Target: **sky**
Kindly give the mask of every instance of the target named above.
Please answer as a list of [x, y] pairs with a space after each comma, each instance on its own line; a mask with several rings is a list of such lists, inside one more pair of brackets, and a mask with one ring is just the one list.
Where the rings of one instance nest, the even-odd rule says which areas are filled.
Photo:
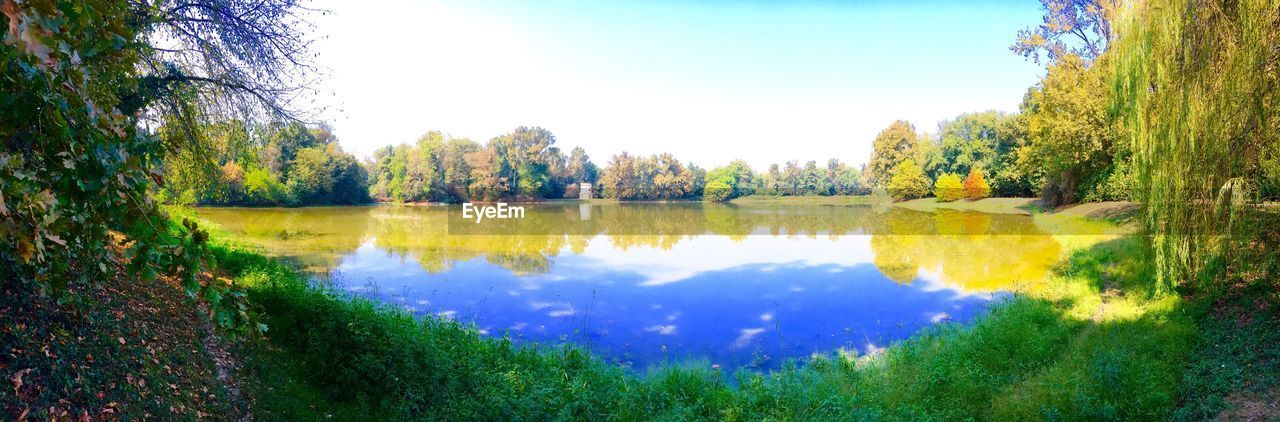
[[1018, 30], [1040, 22], [1038, 1], [897, 2], [893, 1], [626, 1], [394, 0], [374, 2], [319, 0], [313, 5], [331, 13], [313, 18], [319, 38], [314, 46], [328, 108], [319, 116], [330, 122], [344, 149], [365, 157], [381, 146], [413, 142], [430, 129], [482, 142], [521, 126], [540, 126], [552, 131], [563, 151], [581, 145], [599, 166], [622, 150], [635, 154], [674, 153], [679, 159], [710, 168], [740, 158], [761, 169], [775, 162], [837, 159], [854, 164], [867, 162], [875, 135], [895, 120], [908, 120], [920, 131], [936, 132], [938, 122], [966, 112], [989, 110], [1015, 111], [1026, 90], [1044, 70], [1008, 50]]

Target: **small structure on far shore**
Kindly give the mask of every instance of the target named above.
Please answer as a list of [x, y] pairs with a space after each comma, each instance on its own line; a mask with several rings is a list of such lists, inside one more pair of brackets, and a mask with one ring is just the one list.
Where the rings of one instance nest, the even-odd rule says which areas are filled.
[[579, 183], [578, 199], [583, 200], [588, 200], [592, 198], [592, 183]]

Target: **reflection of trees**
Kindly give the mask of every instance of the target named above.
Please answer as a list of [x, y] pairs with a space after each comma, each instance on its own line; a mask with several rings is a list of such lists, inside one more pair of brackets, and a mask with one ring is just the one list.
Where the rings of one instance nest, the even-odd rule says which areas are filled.
[[199, 214], [220, 225], [223, 229], [244, 237], [243, 240], [259, 245], [276, 254], [297, 259], [307, 269], [324, 269], [336, 266], [344, 256], [359, 247], [368, 228], [372, 207], [317, 207], [291, 210], [264, 209], [216, 208], [201, 209]]
[[374, 237], [376, 246], [383, 250], [415, 259], [427, 272], [441, 272], [449, 269], [454, 262], [483, 257], [489, 262], [509, 269], [517, 273], [542, 273], [550, 270], [551, 258], [567, 247], [575, 251], [583, 251], [589, 238], [569, 235], [514, 234], [504, 235], [449, 235], [448, 216], [446, 209], [434, 207], [383, 207], [371, 215], [370, 236]]
[[696, 203], [591, 205], [590, 219], [584, 221], [576, 203], [526, 205], [526, 218], [503, 227], [500, 235], [459, 235], [460, 226], [449, 227], [450, 210], [440, 207], [348, 207], [283, 210], [210, 209], [201, 211], [210, 219], [277, 254], [297, 257], [308, 267], [331, 268], [371, 237], [379, 249], [416, 260], [427, 272], [447, 271], [455, 262], [479, 258], [521, 274], [549, 272], [554, 257], [566, 248], [580, 254], [594, 236], [605, 235], [613, 248], [624, 251], [642, 247], [667, 249], [699, 235], [722, 235], [741, 242], [750, 234], [836, 238], [848, 234], [873, 234], [871, 241], [877, 267], [888, 277], [900, 283], [910, 283], [921, 269], [939, 274], [946, 283], [975, 292], [1005, 288], [1018, 281], [1040, 280], [1059, 255], [1057, 242], [1039, 231], [1029, 217], [946, 210], [930, 213], [895, 208], [879, 213], [868, 207], [830, 206], [700, 204]]
[[1020, 283], [1037, 281], [1044, 278], [1050, 267], [1059, 259], [1060, 247], [1053, 237], [1040, 232], [1031, 220], [1025, 217], [944, 210], [933, 214], [903, 210], [887, 213], [871, 240], [875, 265], [889, 278], [901, 283], [911, 282], [920, 269], [937, 273], [944, 284], [972, 292], [981, 292], [1007, 289]]

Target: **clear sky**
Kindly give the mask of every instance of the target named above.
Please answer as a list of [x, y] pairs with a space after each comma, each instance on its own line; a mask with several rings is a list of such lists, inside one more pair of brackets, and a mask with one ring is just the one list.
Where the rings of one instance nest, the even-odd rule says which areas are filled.
[[600, 166], [613, 154], [671, 152], [683, 160], [710, 167], [741, 157], [759, 169], [773, 162], [839, 159], [852, 163], [865, 163], [875, 134], [896, 119], [907, 119], [920, 130], [934, 132], [939, 121], [964, 112], [992, 109], [1015, 111], [1026, 89], [1035, 82], [1043, 69], [1007, 50], [1018, 30], [1040, 22], [1039, 1], [898, 2], [894, 1], [606, 1], [402, 0], [380, 1], [320, 0], [314, 5], [334, 13], [316, 18], [318, 64], [328, 70], [323, 89], [332, 94], [328, 116], [344, 148], [364, 157], [383, 145], [411, 142], [430, 129], [483, 142], [523, 124], [551, 129], [563, 150], [582, 145]]

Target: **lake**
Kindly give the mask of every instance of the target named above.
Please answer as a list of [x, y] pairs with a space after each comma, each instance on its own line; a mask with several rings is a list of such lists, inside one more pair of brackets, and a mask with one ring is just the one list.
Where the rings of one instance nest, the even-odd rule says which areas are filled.
[[268, 254], [293, 260], [339, 289], [388, 303], [413, 313], [454, 319], [490, 336], [507, 336], [518, 343], [578, 343], [617, 363], [641, 369], [663, 362], [703, 361], [730, 370], [775, 368], [788, 359], [841, 352], [869, 355], [932, 324], [968, 321], [1001, 299], [1043, 281], [1064, 250], [1057, 237], [1045, 232], [1031, 216], [957, 211], [920, 212], [895, 207], [670, 203], [631, 204], [555, 202], [525, 205], [525, 218], [481, 223], [462, 219], [459, 207], [394, 205], [284, 209], [204, 208], [197, 212], [243, 241], [261, 246]]

